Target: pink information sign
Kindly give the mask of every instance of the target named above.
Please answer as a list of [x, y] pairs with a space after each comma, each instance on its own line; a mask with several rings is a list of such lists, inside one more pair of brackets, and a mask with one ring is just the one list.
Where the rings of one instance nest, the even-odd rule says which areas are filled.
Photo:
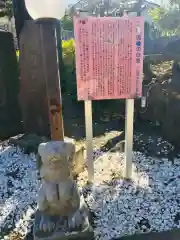
[[144, 22], [143, 17], [134, 17], [126, 18], [128, 17], [117, 18], [105, 17], [103, 18], [91, 17], [85, 18], [74, 18], [75, 32], [76, 58], [77, 88], [78, 100], [89, 100], [112, 99], [123, 99], [141, 97], [142, 92], [143, 55], [144, 53]]

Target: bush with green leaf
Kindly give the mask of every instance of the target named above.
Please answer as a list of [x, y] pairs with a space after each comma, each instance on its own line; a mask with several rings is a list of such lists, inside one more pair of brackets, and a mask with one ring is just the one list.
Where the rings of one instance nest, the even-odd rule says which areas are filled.
[[149, 13], [152, 18], [154, 22], [155, 28], [159, 30], [160, 31], [162, 36], [166, 36], [179, 35], [180, 31], [180, 12], [179, 8], [171, 8], [167, 9], [160, 7], [159, 8], [155, 8], [150, 10]]
[[71, 39], [67, 41], [62, 41], [62, 45], [63, 63], [63, 67], [64, 69], [62, 73], [62, 82], [64, 90], [65, 93], [70, 94], [71, 94], [71, 97], [74, 101], [77, 97], [76, 84], [76, 77], [75, 58], [75, 44], [73, 39]]
[[74, 62], [75, 58], [75, 44], [73, 39], [71, 39], [67, 41], [62, 41], [63, 57], [64, 64], [67, 66], [70, 66], [71, 64], [71, 67], [74, 65], [75, 61]]

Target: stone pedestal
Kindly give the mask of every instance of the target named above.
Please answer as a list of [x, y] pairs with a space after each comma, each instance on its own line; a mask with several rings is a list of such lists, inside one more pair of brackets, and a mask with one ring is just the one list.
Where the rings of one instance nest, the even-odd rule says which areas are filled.
[[62, 141], [54, 141], [40, 144], [38, 151], [40, 164], [40, 173], [41, 183], [38, 194], [38, 210], [35, 216], [34, 232], [34, 239], [37, 240], [43, 239], [43, 240], [88, 239], [93, 239], [93, 232], [89, 222], [89, 212], [83, 197], [80, 194], [76, 183], [73, 179], [73, 165], [75, 153], [75, 146], [73, 142], [69, 141], [66, 142]]

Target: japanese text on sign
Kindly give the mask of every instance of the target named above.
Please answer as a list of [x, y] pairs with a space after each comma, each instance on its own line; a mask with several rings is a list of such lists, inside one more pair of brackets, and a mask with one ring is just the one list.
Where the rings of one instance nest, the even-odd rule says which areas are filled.
[[90, 17], [86, 18], [75, 18], [75, 32], [76, 54], [77, 89], [78, 96], [78, 100], [90, 100], [131, 98], [140, 97], [142, 90], [142, 77], [143, 65], [144, 43], [144, 22], [142, 17], [122, 18], [101, 18]]

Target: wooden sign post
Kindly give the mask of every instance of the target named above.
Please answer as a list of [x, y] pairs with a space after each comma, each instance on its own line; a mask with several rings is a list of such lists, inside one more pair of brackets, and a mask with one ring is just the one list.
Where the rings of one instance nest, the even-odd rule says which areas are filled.
[[92, 140], [92, 127], [91, 100], [116, 99], [126, 99], [126, 145], [125, 149], [126, 157], [125, 161], [124, 178], [131, 178], [132, 168], [132, 157], [133, 135], [134, 100], [137, 97], [141, 97], [142, 91], [143, 56], [144, 36], [144, 22], [142, 17], [138, 17], [126, 18], [128, 17], [119, 18], [103, 17], [105, 18], [89, 17], [81, 17], [74, 20], [75, 30], [76, 52], [77, 91], [79, 100], [85, 101], [86, 134], [87, 146], [87, 157], [88, 163], [89, 181], [92, 181], [93, 177]]
[[85, 117], [86, 135], [86, 145], [87, 157], [88, 163], [87, 161], [88, 167], [88, 180], [89, 182], [93, 182], [94, 176], [94, 172], [93, 155], [93, 132], [92, 115], [92, 102], [91, 100], [87, 100], [84, 102], [85, 106]]
[[125, 120], [126, 118], [125, 125], [125, 163], [124, 174], [124, 178], [129, 179], [131, 178], [132, 172], [132, 168], [133, 150], [133, 132], [134, 114], [134, 99], [126, 99], [126, 111]]

